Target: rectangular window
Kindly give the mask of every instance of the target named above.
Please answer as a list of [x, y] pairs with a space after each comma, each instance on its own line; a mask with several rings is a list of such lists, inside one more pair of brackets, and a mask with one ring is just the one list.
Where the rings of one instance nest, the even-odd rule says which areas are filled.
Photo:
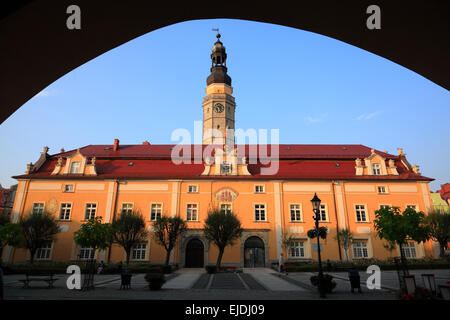
[[61, 203], [60, 213], [59, 220], [69, 220], [70, 218], [70, 216], [72, 205], [71, 203]]
[[407, 205], [406, 208], [410, 208], [416, 210], [417, 210], [417, 206], [415, 205]]
[[230, 214], [232, 210], [231, 203], [221, 203], [220, 206], [220, 210], [225, 213], [228, 214]]
[[353, 257], [357, 259], [360, 258], [368, 258], [368, 252], [367, 245], [367, 241], [353, 241], [352, 245], [353, 247]]
[[138, 244], [132, 248], [132, 260], [145, 260], [146, 256], [146, 244], [144, 243], [142, 244]]
[[390, 205], [384, 205], [380, 204], [380, 209], [382, 209], [386, 208], [387, 209], [391, 207]]
[[381, 169], [380, 164], [376, 163], [372, 164], [372, 167], [373, 175], [381, 175]]
[[265, 192], [265, 188], [264, 185], [255, 185], [255, 193], [263, 193]]
[[35, 255], [35, 259], [38, 260], [49, 260], [52, 246], [52, 241], [47, 241], [42, 247], [38, 248]]
[[387, 194], [387, 190], [385, 186], [379, 186], [377, 187], [378, 193], [379, 194]]
[[188, 192], [191, 193], [197, 193], [198, 191], [198, 189], [196, 185], [189, 185], [188, 188]]
[[408, 242], [408, 243], [403, 245], [402, 248], [402, 249], [404, 256], [408, 259], [414, 259], [417, 257], [416, 252], [415, 244], [412, 242]]
[[356, 214], [357, 222], [367, 222], [367, 218], [365, 205], [355, 205]]
[[319, 210], [319, 219], [320, 217], [319, 221], [328, 221], [327, 210], [327, 206], [325, 204], [321, 204]]
[[198, 208], [197, 204], [187, 204], [187, 216], [186, 220], [189, 221], [198, 221]]
[[32, 213], [41, 214], [43, 213], [44, 209], [44, 203], [33, 203]]
[[152, 203], [151, 205], [151, 209], [150, 220], [152, 221], [156, 221], [158, 217], [159, 218], [160, 218], [162, 214], [162, 204], [160, 203]]
[[302, 221], [301, 210], [301, 205], [299, 204], [290, 204], [290, 213], [291, 221]]
[[290, 257], [293, 258], [301, 258], [305, 257], [304, 242], [302, 241], [293, 241], [295, 242], [291, 243], [290, 250], [289, 249]]
[[122, 203], [122, 207], [121, 212], [124, 213], [132, 213], [133, 211], [133, 203]]
[[70, 172], [71, 174], [75, 174], [79, 173], [80, 167], [80, 162], [76, 161], [77, 162], [72, 162], [70, 168]]
[[266, 221], [266, 215], [265, 208], [265, 204], [256, 204], [254, 205], [255, 217], [255, 221]]
[[93, 260], [95, 252], [93, 248], [80, 248], [79, 257], [80, 260]]
[[93, 218], [96, 216], [97, 204], [95, 203], [86, 203], [85, 212], [85, 218], [83, 219], [88, 220]]
[[221, 173], [223, 174], [227, 174], [231, 172], [231, 164], [226, 162], [223, 162], [221, 166]]
[[74, 192], [74, 186], [72, 185], [64, 185], [64, 192]]

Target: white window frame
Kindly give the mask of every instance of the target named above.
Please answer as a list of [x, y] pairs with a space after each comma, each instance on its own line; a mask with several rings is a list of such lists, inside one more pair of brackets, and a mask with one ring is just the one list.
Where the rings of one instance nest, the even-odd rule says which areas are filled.
[[[225, 161], [220, 164], [220, 173], [223, 174], [231, 174], [232, 172], [232, 164], [228, 162], [225, 162]], [[227, 168], [227, 170], [224, 169]]]
[[230, 202], [221, 202], [219, 205], [220, 210], [222, 211], [224, 210], [223, 207], [226, 207], [225, 212], [226, 213], [231, 213], [232, 211], [232, 203]]
[[[369, 258], [369, 245], [367, 240], [361, 240], [357, 239], [359, 240], [353, 240], [352, 243], [352, 250], [353, 258], [356, 259], [365, 259]], [[363, 245], [363, 246], [361, 245], [362, 243]]]
[[[86, 202], [85, 205], [84, 217], [84, 221], [86, 221], [97, 216], [98, 204], [99, 203], [93, 202]], [[88, 210], [89, 210], [89, 218], [87, 215]], [[92, 211], [94, 211], [94, 215], [92, 217]], [[89, 205], [91, 205], [91, 206], [89, 209], [88, 206]], [[92, 207], [93, 204], [96, 207]]]
[[[265, 193], [265, 185], [263, 184], [255, 184], [254, 187], [254, 193], [260, 194], [261, 193]], [[260, 188], [263, 190], [258, 190], [258, 188]]]
[[[368, 209], [367, 204], [356, 204], [354, 205], [355, 211], [355, 218], [357, 223], [364, 222], [369, 222], [368, 211]], [[356, 207], [361, 206], [362, 206], [364, 210], [364, 214], [365, 220], [358, 220], [358, 210], [360, 214], [361, 212], [361, 208], [359, 209]]]
[[[328, 205], [326, 203], [322, 203], [319, 208], [320, 211], [319, 212], [320, 219], [319, 222], [329, 222]], [[323, 219], [323, 214], [325, 214], [325, 219]]]
[[[40, 213], [41, 215], [44, 212], [45, 208], [45, 202], [34, 202], [32, 208], [32, 213]], [[42, 203], [42, 208], [40, 208], [39, 207], [38, 212], [36, 212], [35, 204], [36, 205], [41, 205]]]
[[[389, 194], [388, 187], [384, 185], [378, 185], [377, 188], [377, 193], [380, 194]], [[384, 188], [384, 191], [380, 192], [380, 189], [378, 188]]]
[[[198, 222], [199, 216], [199, 204], [197, 203], [186, 203], [186, 221], [189, 222]], [[197, 219], [192, 219], [193, 212], [195, 212], [195, 218]], [[191, 207], [190, 209], [190, 206], [195, 206], [195, 208]]]
[[131, 260], [134, 261], [145, 261], [147, 257], [147, 243], [143, 243], [140, 243], [133, 247], [131, 251]]
[[305, 247], [305, 242], [307, 241], [301, 240], [292, 240], [291, 244], [289, 247], [289, 257], [295, 259], [301, 258], [305, 258], [306, 254]]
[[[75, 189], [73, 184], [64, 184], [63, 188], [63, 192], [72, 193], [74, 192], [74, 188]], [[67, 187], [71, 187], [71, 189], [67, 190]]]
[[417, 204], [411, 203], [410, 204], [406, 204], [405, 207], [406, 210], [408, 207], [414, 207], [414, 210], [418, 212], [419, 211], [421, 211], [417, 208], [419, 208]]
[[[60, 204], [59, 215], [58, 220], [63, 221], [70, 221], [71, 219], [71, 215], [73, 207], [73, 203], [71, 202], [63, 202]], [[63, 208], [63, 205], [69, 205], [70, 205], [68, 209], [67, 206], [64, 207], [66, 208]], [[64, 210], [64, 217], [62, 217], [62, 211]], [[67, 214], [67, 209], [68, 211], [68, 217]]]
[[417, 249], [415, 242], [410, 241], [406, 243], [408, 244], [402, 245], [402, 247], [405, 258], [410, 259], [417, 259], [418, 250]]
[[130, 202], [122, 202], [121, 205], [121, 209], [120, 213], [124, 212], [124, 205], [129, 206], [127, 205], [131, 205], [131, 208], [126, 207], [125, 212], [130, 213], [132, 213], [134, 209], [134, 203]]
[[379, 204], [379, 209], [382, 209], [382, 207], [392, 207], [392, 205], [390, 204]]
[[[150, 221], [156, 221], [159, 214], [159, 217], [162, 217], [163, 209], [163, 203], [159, 202], [155, 202], [150, 204]], [[155, 215], [153, 218], [154, 209], [155, 211]]]
[[[255, 203], [253, 207], [254, 207], [254, 221], [257, 222], [263, 221], [267, 221], [267, 205], [264, 203]], [[264, 219], [261, 219], [261, 215], [264, 214]], [[256, 207], [259, 206], [259, 208]], [[258, 218], [260, 219], [257, 219]]]
[[[51, 255], [53, 247], [53, 241], [48, 241], [49, 244], [50, 242], [50, 246], [49, 246], [38, 248], [35, 254], [35, 260], [42, 261], [46, 261], [51, 260]], [[41, 256], [44, 255], [44, 257]]]
[[93, 248], [87, 247], [80, 247], [79, 252], [79, 256], [78, 254], [79, 260], [85, 261], [88, 260], [93, 260], [95, 257], [95, 251]]
[[[303, 222], [303, 218], [302, 205], [301, 203], [290, 203], [289, 206], [290, 222]], [[299, 212], [295, 212], [294, 213], [296, 219], [292, 219], [293, 215], [293, 210], [296, 211], [298, 210]], [[299, 220], [298, 218], [297, 220], [297, 214], [299, 213]], [[293, 208], [293, 206], [298, 206], [297, 208]]]
[[373, 175], [379, 176], [380, 174], [381, 176], [381, 165], [378, 163], [373, 163], [371, 164], [372, 168], [372, 171]]
[[[198, 185], [190, 184], [188, 186], [188, 193], [196, 193], [200, 192], [197, 190], [199, 190]], [[191, 188], [195, 189], [195, 191], [191, 190]]]
[[[72, 174], [78, 174], [80, 173], [81, 165], [81, 161], [71, 161], [70, 166], [70, 168], [69, 173]], [[74, 164], [75, 165], [76, 163], [77, 167], [75, 168]], [[76, 172], [74, 172], [75, 170], [73, 169], [76, 169]]]

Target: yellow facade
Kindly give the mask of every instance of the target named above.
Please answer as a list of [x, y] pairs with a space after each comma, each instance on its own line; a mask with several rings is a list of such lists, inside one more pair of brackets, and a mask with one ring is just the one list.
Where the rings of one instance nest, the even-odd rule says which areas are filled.
[[[35, 203], [43, 203], [45, 209], [57, 215], [61, 215], [61, 203], [71, 203], [70, 218], [58, 221], [65, 231], [58, 234], [51, 250], [50, 261], [66, 261], [77, 260], [78, 249], [73, 240], [73, 235], [85, 220], [86, 203], [96, 203], [96, 215], [103, 217], [104, 222], [111, 222], [114, 217], [118, 215], [124, 203], [132, 204], [133, 208], [141, 211], [147, 222], [149, 228], [152, 224], [150, 213], [152, 204], [161, 204], [162, 215], [172, 216], [177, 215], [186, 220], [187, 204], [196, 204], [198, 209], [198, 221], [187, 223], [189, 231], [182, 239], [198, 238], [204, 242], [204, 264], [214, 264], [219, 250], [202, 238], [201, 231], [209, 206], [222, 204], [216, 198], [216, 194], [222, 190], [231, 190], [237, 194], [236, 198], [230, 202], [232, 209], [238, 216], [245, 231], [242, 238], [232, 247], [226, 248], [223, 260], [224, 264], [239, 266], [244, 266], [244, 252], [243, 247], [247, 238], [257, 235], [265, 244], [265, 265], [276, 262], [280, 252], [291, 261], [316, 260], [318, 255], [313, 249], [313, 241], [306, 236], [307, 231], [314, 228], [313, 212], [310, 200], [316, 191], [324, 206], [326, 218], [319, 225], [329, 228], [328, 238], [322, 242], [322, 259], [339, 260], [344, 259], [344, 255], [335, 238], [337, 228], [349, 228], [355, 241], [362, 240], [366, 242], [367, 258], [385, 259], [393, 256], [397, 256], [399, 252], [390, 252], [383, 247], [384, 242], [377, 237], [373, 226], [374, 212], [382, 205], [397, 206], [403, 209], [410, 205], [415, 205], [417, 210], [426, 211], [431, 206], [428, 184], [423, 182], [397, 182], [379, 183], [347, 181], [293, 181], [251, 180], [247, 181], [210, 179], [206, 181], [202, 180], [119, 181], [115, 180], [98, 181], [66, 180], [53, 181], [47, 180], [19, 181], [18, 190], [13, 210], [13, 220], [17, 221], [19, 216], [31, 212]], [[150, 231], [144, 261], [158, 264], [164, 262], [165, 250], [155, 242]], [[282, 245], [283, 236], [290, 236], [303, 242], [303, 257], [292, 257], [289, 250]], [[123, 261], [125, 256], [123, 248], [114, 245], [109, 254], [108, 250], [96, 254], [97, 259], [114, 262]], [[8, 249], [5, 254], [5, 261], [24, 261], [30, 258], [25, 249]], [[184, 267], [185, 261], [186, 241], [182, 240], [175, 249], [172, 262]], [[430, 241], [425, 244], [415, 244], [417, 258], [435, 255]], [[265, 221], [255, 221], [255, 205], [265, 205]], [[357, 221], [356, 205], [365, 205], [366, 221]], [[300, 215], [299, 221], [291, 221], [291, 208], [295, 208]], [[381, 184], [387, 188], [387, 194], [379, 194], [376, 189]], [[73, 192], [65, 192], [65, 185], [73, 185]], [[197, 186], [197, 192], [189, 192], [189, 186]], [[254, 192], [257, 185], [262, 187], [263, 192]], [[350, 247], [350, 257], [353, 258], [353, 251]]]

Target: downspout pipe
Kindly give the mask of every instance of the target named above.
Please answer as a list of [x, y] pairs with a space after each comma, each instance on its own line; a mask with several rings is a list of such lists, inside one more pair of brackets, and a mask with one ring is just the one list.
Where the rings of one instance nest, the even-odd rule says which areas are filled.
[[336, 203], [335, 190], [335, 181], [332, 181], [333, 200], [334, 204], [334, 209], [336, 222], [337, 232], [337, 238], [338, 246], [339, 258], [342, 262], [342, 257], [341, 246], [339, 236], [339, 223], [338, 219]]

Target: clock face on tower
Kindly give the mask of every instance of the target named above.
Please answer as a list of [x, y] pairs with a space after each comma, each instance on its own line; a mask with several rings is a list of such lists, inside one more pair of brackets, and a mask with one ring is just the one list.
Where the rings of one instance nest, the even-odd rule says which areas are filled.
[[222, 104], [218, 103], [214, 105], [214, 109], [216, 113], [220, 113], [223, 112], [224, 108], [224, 106]]

